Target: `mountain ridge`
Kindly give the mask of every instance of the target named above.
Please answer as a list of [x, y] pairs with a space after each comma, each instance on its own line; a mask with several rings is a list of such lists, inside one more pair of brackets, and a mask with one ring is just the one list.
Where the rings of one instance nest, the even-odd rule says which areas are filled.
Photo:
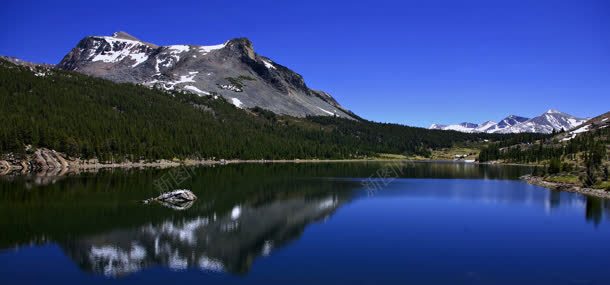
[[117, 32], [110, 36], [86, 36], [61, 61], [56, 67], [64, 70], [73, 71], [118, 82], [135, 83], [164, 90], [177, 90], [204, 96], [222, 96], [237, 107], [246, 108], [260, 107], [276, 113], [299, 117], [312, 116], [335, 116], [353, 119], [355, 115], [343, 107], [328, 93], [309, 88], [301, 75], [267, 57], [257, 54], [251, 41], [246, 38], [235, 38], [220, 44], [207, 46], [199, 45], [176, 45], [160, 46], [145, 42], [125, 32]]
[[515, 115], [510, 115], [501, 120], [497, 124], [493, 121], [487, 121], [481, 124], [470, 123], [466, 122], [458, 124], [449, 125], [433, 124], [428, 129], [452, 130], [470, 133], [524, 133], [528, 132], [533, 133], [552, 133], [553, 131], [568, 130], [572, 129], [584, 123], [588, 119], [579, 118], [557, 110], [551, 109], [542, 114], [533, 118], [529, 118]]

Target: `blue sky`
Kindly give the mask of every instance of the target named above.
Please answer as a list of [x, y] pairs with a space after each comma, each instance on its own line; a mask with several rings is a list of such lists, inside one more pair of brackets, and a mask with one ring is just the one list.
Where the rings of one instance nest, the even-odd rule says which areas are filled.
[[217, 44], [236, 37], [248, 37], [253, 41], [256, 51], [302, 74], [310, 87], [327, 91], [337, 98], [342, 105], [370, 120], [424, 126], [434, 123], [448, 123], [465, 121], [480, 122], [490, 119], [498, 120], [509, 114], [534, 116], [552, 107], [578, 116], [592, 116], [610, 111], [610, 1], [603, 0], [461, 1], [327, 1], [153, 1], [45, 1], [9, 0], [3, 1], [0, 13], [0, 54], [14, 56], [35, 62], [57, 63], [85, 35], [109, 35], [118, 30], [123, 30], [143, 40], [162, 45], [183, 43], [188, 44]]

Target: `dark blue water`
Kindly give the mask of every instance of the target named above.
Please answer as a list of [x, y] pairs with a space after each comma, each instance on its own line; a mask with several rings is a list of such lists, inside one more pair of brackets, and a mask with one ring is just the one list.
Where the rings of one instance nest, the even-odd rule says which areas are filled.
[[248, 165], [197, 169], [185, 184], [201, 198], [187, 210], [178, 211], [158, 205], [142, 205], [135, 200], [154, 193], [152, 182], [169, 171], [118, 172], [81, 175], [43, 182], [21, 178], [2, 182], [1, 226], [0, 277], [2, 284], [62, 283], [67, 284], [176, 284], [187, 282], [229, 284], [397, 284], [610, 284], [607, 271], [610, 266], [610, 202], [576, 194], [554, 192], [514, 179], [529, 170], [515, 167], [439, 164], [406, 164], [390, 175], [378, 175], [381, 164], [359, 164], [325, 165]]

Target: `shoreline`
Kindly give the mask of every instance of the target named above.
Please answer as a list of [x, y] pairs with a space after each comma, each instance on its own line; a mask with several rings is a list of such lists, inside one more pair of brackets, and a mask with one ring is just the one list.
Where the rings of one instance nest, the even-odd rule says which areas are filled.
[[89, 172], [96, 172], [103, 169], [136, 169], [155, 168], [160, 169], [173, 168], [183, 166], [205, 166], [235, 164], [260, 164], [303, 163], [328, 163], [395, 162], [428, 163], [432, 162], [445, 163], [455, 163], [479, 165], [506, 165], [499, 163], [486, 163], [431, 159], [362, 158], [350, 159], [304, 159], [252, 160], [242, 159], [200, 160], [188, 159], [177, 161], [162, 159], [150, 162], [138, 161], [140, 162], [129, 162], [105, 163], [92, 160], [71, 160], [58, 153], [53, 152], [54, 159], [49, 160], [50, 155], [45, 156], [45, 161], [37, 161], [39, 167], [33, 168], [24, 168], [28, 165], [20, 162], [9, 163], [5, 160], [0, 160], [0, 176], [19, 175], [58, 176], [74, 173]]
[[240, 164], [262, 164], [285, 163], [340, 163], [363, 162], [453, 162], [444, 160], [419, 160], [397, 159], [370, 159], [290, 159], [268, 160], [248, 160], [244, 159], [216, 160], [194, 160], [190, 159], [179, 161], [164, 160], [164, 159], [151, 162], [124, 162], [110, 163], [96, 162], [92, 163], [81, 161], [70, 161], [62, 165], [54, 165], [50, 167], [44, 167], [37, 169], [38, 171], [24, 170], [23, 166], [18, 164], [0, 164], [0, 175], [13, 174], [34, 174], [40, 172], [61, 172], [82, 171], [104, 169], [122, 169], [145, 168], [157, 168], [162, 169], [183, 166], [202, 166], [217, 165]]
[[73, 158], [59, 152], [44, 148], [40, 148], [27, 155], [20, 157], [9, 153], [4, 155], [0, 159], [0, 176], [26, 176], [30, 175], [41, 176], [61, 176], [86, 172], [96, 172], [103, 169], [139, 169], [152, 168], [161, 169], [185, 166], [190, 167], [235, 164], [258, 164], [305, 163], [375, 163], [382, 162], [415, 163], [452, 163], [468, 165], [513, 165], [528, 166], [523, 164], [507, 164], [495, 162], [491, 163], [487, 162], [481, 163], [474, 161], [439, 159], [426, 159], [419, 157], [370, 157], [343, 159], [278, 159], [274, 160], [260, 159], [253, 160], [247, 159], [223, 159], [207, 160], [189, 159], [177, 160], [160, 159], [152, 161], [145, 161], [101, 162], [96, 159], [87, 159]]
[[530, 167], [543, 166], [542, 164], [534, 164], [522, 163], [504, 162], [490, 161], [486, 161], [488, 162], [476, 162], [477, 164], [486, 165], [495, 165], [514, 166], [526, 166]]
[[599, 198], [610, 199], [610, 192], [602, 189], [589, 188], [583, 187], [569, 183], [565, 183], [553, 182], [546, 181], [541, 177], [534, 176], [530, 175], [525, 175], [519, 178], [525, 181], [530, 184], [546, 188], [552, 191], [559, 191], [575, 193], [583, 194], [584, 195], [597, 197]]

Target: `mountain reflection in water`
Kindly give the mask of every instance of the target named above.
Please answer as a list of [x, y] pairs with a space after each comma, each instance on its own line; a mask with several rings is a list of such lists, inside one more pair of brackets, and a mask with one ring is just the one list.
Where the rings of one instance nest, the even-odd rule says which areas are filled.
[[[528, 222], [531, 217], [512, 216], [528, 207], [547, 215], [579, 216], [569, 221], [589, 222], [588, 228], [593, 230], [610, 218], [610, 201], [576, 194], [550, 191], [515, 180], [530, 170], [522, 167], [445, 163], [398, 163], [399, 170], [377, 191], [368, 191], [363, 182], [370, 179], [383, 179], [376, 176], [388, 163], [360, 163], [330, 164], [315, 164], [235, 165], [196, 168], [191, 179], [178, 186], [194, 191], [198, 198], [191, 206], [178, 212], [159, 204], [143, 205], [140, 200], [158, 195], [153, 182], [170, 170], [110, 171], [66, 177], [49, 184], [37, 184], [26, 178], [14, 177], [0, 182], [0, 257], [8, 256], [9, 249], [30, 248], [47, 244], [58, 245], [74, 264], [84, 271], [111, 278], [133, 275], [150, 268], [169, 269], [173, 271], [191, 270], [230, 273], [228, 275], [248, 276], [257, 269], [252, 265], [258, 260], [273, 260], [280, 248], [291, 249], [290, 242], [300, 239], [308, 226], [334, 216], [346, 220], [342, 207], [350, 203], [351, 219], [347, 224], [362, 225], [361, 233], [350, 231], [350, 241], [340, 240], [334, 246], [353, 243], [349, 250], [351, 255], [367, 248], [366, 230], [382, 225], [408, 220], [412, 239], [419, 229], [440, 234], [457, 234], [444, 224], [431, 229], [428, 223], [454, 217], [440, 206], [455, 207], [466, 214], [470, 211], [492, 211], [481, 213], [494, 214], [507, 212], [503, 219], [515, 219], [506, 228]], [[395, 217], [396, 221], [376, 220], [375, 215], [385, 214], [384, 208], [409, 203], [408, 215]], [[374, 233], [390, 242], [401, 229], [388, 227]], [[488, 223], [486, 217], [475, 214], [467, 219], [467, 228]], [[345, 235], [342, 228], [329, 228], [323, 227], [331, 235]], [[399, 249], [411, 246], [407, 235], [403, 243], [388, 244]], [[320, 251], [335, 253], [332, 246], [316, 243]], [[421, 237], [420, 241], [434, 241], [437, 235]], [[298, 256], [281, 256], [282, 261], [302, 258]], [[452, 247], [451, 239], [437, 245]], [[371, 258], [379, 260], [389, 256], [377, 256], [371, 251]], [[393, 263], [384, 264], [382, 259], [378, 267], [391, 267]], [[426, 258], [409, 251], [413, 258]], [[487, 205], [493, 205], [495, 211], [488, 210]], [[324, 241], [332, 236], [317, 237]], [[481, 230], [477, 235], [491, 234]], [[477, 237], [465, 236], [466, 241]], [[364, 210], [354, 213], [355, 208]]]
[[324, 197], [314, 198], [301, 197], [278, 200], [262, 205], [250, 206], [251, 205], [235, 206], [230, 212], [220, 215], [202, 216], [178, 220], [168, 220], [154, 224], [149, 224], [131, 229], [121, 229], [95, 235], [81, 237], [61, 245], [66, 251], [83, 269], [110, 276], [118, 276], [137, 271], [147, 267], [162, 265], [177, 271], [193, 267], [211, 271], [227, 271], [233, 273], [244, 273], [248, 271], [254, 259], [259, 256], [269, 255], [275, 247], [279, 247], [298, 237], [308, 224], [327, 217], [345, 201], [341, 196], [329, 195]]

